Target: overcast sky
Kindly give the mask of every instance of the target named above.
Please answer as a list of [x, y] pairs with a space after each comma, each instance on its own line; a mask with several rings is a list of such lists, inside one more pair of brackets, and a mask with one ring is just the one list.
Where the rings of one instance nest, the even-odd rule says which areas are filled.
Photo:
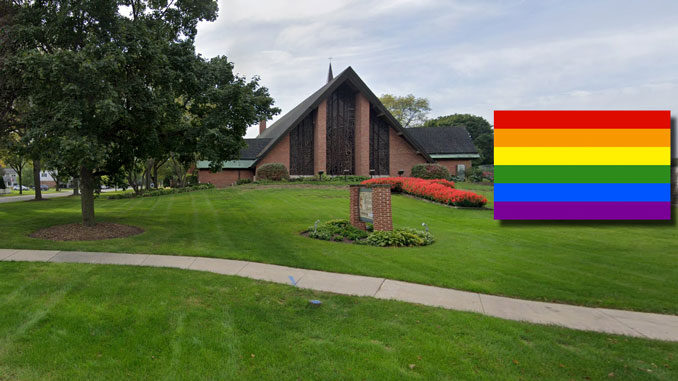
[[[237, 73], [249, 77], [258, 74], [284, 114], [325, 83], [329, 56], [336, 74], [351, 65], [375, 94], [417, 95], [431, 101], [431, 117], [456, 113], [470, 113], [483, 116], [491, 122], [494, 109], [669, 109], [678, 110], [678, 1], [490, 1], [416, 0], [357, 1], [279, 0], [221, 0], [218, 21], [200, 24], [197, 42], [198, 51], [206, 57], [224, 55], [234, 62]], [[246, 137], [257, 136], [257, 127], [251, 127]]]

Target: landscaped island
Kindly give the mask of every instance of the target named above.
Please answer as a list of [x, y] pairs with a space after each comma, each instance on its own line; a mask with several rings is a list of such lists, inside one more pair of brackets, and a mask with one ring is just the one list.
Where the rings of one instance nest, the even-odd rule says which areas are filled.
[[366, 185], [375, 184], [390, 184], [393, 192], [398, 193], [404, 193], [438, 202], [455, 206], [468, 207], [481, 207], [487, 204], [487, 198], [469, 191], [455, 189], [455, 183], [444, 179], [426, 179], [411, 177], [386, 177], [366, 180], [361, 183]]

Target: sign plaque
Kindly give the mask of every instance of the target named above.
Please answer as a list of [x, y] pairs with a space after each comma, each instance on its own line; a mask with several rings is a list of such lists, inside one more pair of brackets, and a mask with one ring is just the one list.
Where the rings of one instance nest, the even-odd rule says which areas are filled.
[[372, 193], [372, 189], [364, 187], [361, 187], [359, 193], [359, 217], [360, 221], [372, 223], [373, 221]]

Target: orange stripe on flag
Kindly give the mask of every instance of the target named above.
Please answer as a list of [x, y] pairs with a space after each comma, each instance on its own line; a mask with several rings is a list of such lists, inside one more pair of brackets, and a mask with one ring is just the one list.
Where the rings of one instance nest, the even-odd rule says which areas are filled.
[[494, 146], [499, 147], [666, 147], [670, 146], [671, 130], [669, 129], [544, 129], [496, 129]]

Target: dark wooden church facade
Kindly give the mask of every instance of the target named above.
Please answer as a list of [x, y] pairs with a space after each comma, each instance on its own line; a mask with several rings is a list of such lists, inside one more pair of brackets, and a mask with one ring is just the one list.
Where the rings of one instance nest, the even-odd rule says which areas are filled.
[[[310, 96], [268, 128], [262, 123], [259, 136], [255, 139], [246, 139], [247, 148], [241, 151], [241, 158], [224, 163], [222, 172], [210, 173], [207, 162], [198, 162], [199, 182], [209, 182], [221, 187], [231, 185], [239, 179], [254, 178], [257, 168], [268, 163], [281, 163], [287, 167], [291, 176], [310, 176], [322, 172], [328, 175], [355, 175], [396, 176], [400, 170], [408, 175], [415, 164], [438, 162], [447, 166], [454, 175], [460, 165], [470, 168], [471, 160], [479, 156], [464, 127], [446, 127], [428, 131], [425, 137], [417, 139], [411, 132], [416, 129], [404, 129], [395, 119], [353, 70], [349, 67], [336, 77], [328, 79], [327, 84]], [[452, 141], [447, 145], [440, 145], [439, 139]]]

